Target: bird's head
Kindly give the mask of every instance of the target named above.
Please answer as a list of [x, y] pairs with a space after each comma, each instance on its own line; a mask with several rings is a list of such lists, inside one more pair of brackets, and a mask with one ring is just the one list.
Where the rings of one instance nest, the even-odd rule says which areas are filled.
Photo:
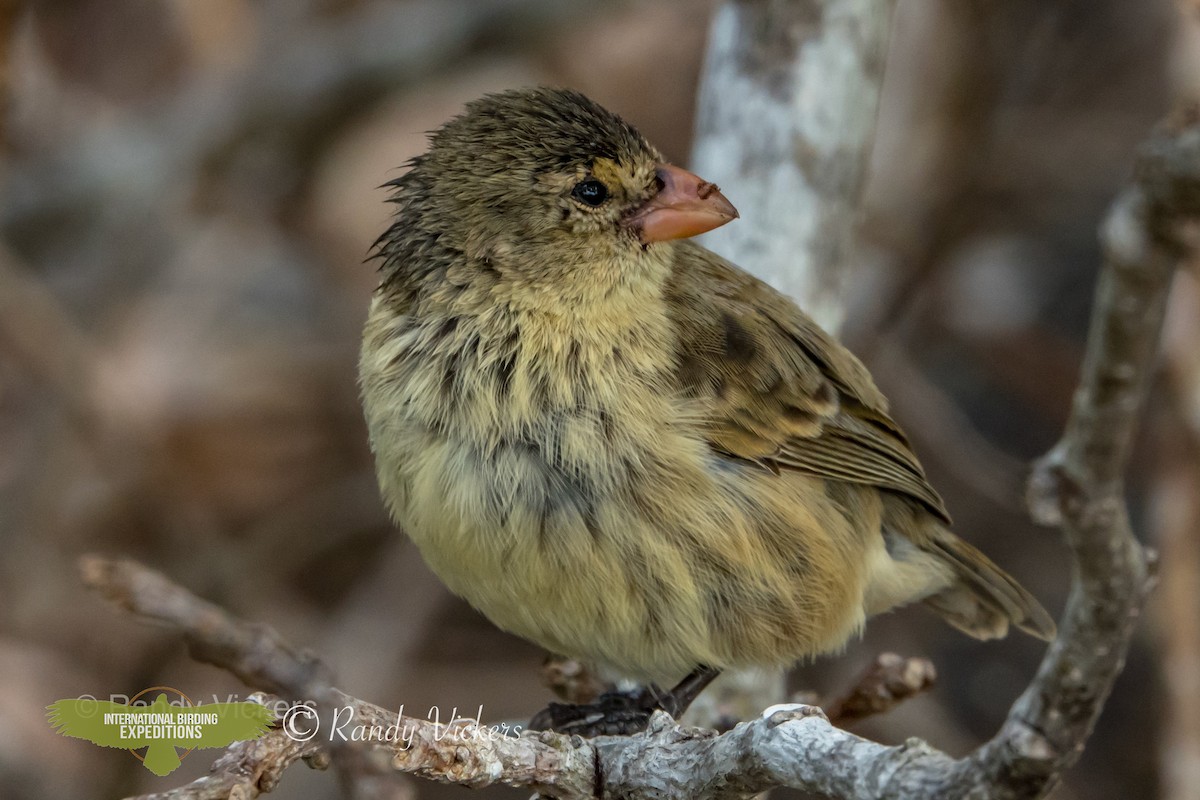
[[631, 125], [581, 94], [570, 90], [538, 88], [503, 92], [477, 100], [432, 135], [428, 152], [414, 160], [412, 170], [395, 182], [400, 210], [397, 222], [381, 241], [383, 255], [390, 260], [418, 257], [423, 242], [426, 255], [435, 250], [460, 254], [487, 267], [528, 281], [563, 279], [570, 270], [632, 267], [658, 243], [692, 236], [730, 222], [738, 213], [715, 186], [678, 167], [665, 163], [660, 153]]

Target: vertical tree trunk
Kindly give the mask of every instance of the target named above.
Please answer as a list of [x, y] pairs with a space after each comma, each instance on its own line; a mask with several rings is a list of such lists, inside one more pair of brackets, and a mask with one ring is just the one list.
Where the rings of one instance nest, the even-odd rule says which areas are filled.
[[790, 295], [824, 327], [835, 331], [843, 319], [843, 293], [862, 187], [873, 140], [894, 0], [736, 0], [721, 7], [714, 18], [700, 90], [693, 164], [698, 173], [720, 185], [743, 218], [708, 235], [704, 244]]

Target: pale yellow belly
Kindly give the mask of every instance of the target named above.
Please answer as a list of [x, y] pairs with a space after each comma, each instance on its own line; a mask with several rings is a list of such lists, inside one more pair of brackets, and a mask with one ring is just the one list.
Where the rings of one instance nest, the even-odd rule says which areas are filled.
[[749, 465], [721, 465], [700, 446], [680, 443], [674, 460], [623, 457], [627, 473], [614, 479], [610, 463], [601, 486], [577, 470], [566, 472], [547, 463], [535, 447], [502, 447], [487, 457], [456, 439], [415, 427], [405, 432], [407, 459], [380, 459], [380, 481], [389, 484], [395, 515], [440, 578], [498, 626], [562, 654], [609, 666], [631, 677], [671, 680], [702, 664], [720, 667], [785, 664], [839, 647], [862, 625], [867, 550], [881, 549], [877, 507], [853, 530], [824, 492], [822, 482], [796, 474], [778, 476]]

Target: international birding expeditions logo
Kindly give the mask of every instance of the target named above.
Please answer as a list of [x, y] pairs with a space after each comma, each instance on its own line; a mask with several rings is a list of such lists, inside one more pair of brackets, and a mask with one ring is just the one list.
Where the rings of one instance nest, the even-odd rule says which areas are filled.
[[271, 709], [254, 702], [219, 702], [197, 705], [181, 692], [170, 687], [159, 686], [141, 691], [126, 703], [100, 700], [90, 696], [60, 700], [47, 707], [49, 722], [59, 734], [87, 740], [101, 746], [127, 749], [142, 761], [145, 767], [158, 776], [166, 776], [181, 765], [181, 756], [176, 749], [184, 749], [183, 756], [198, 748], [224, 748], [238, 741], [257, 739], [267, 732], [276, 717]]

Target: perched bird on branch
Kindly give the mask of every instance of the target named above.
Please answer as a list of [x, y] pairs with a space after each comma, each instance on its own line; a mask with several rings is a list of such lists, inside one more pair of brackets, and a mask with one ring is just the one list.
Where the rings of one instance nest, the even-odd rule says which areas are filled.
[[376, 244], [382, 275], [366, 325], [360, 367], [362, 395], [383, 498], [440, 579], [500, 627], [555, 651], [640, 679], [683, 680], [671, 693], [602, 698], [595, 707], [555, 706], [537, 718], [538, 725], [587, 733], [636, 729], [656, 706], [677, 714], [723, 668], [787, 664], [841, 648], [871, 616], [918, 600], [976, 639], [1004, 636], [1010, 625], [1048, 640], [1055, 624], [1034, 598], [988, 558], [950, 531], [948, 514], [863, 364], [785, 297], [688, 238], [736, 219], [737, 211], [713, 184], [669, 163], [632, 126], [577, 92], [540, 88], [486, 96], [432, 134], [429, 148], [394, 185], [398, 216]]

